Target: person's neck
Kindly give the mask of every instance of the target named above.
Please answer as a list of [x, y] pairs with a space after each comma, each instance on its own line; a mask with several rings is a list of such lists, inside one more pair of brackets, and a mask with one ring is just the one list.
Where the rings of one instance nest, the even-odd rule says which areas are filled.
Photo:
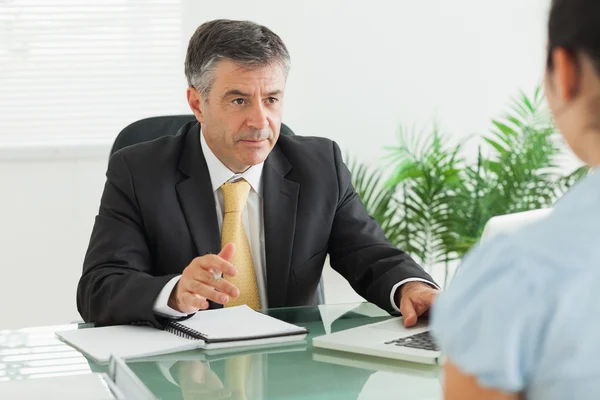
[[252, 166], [248, 166], [241, 168], [233, 168], [225, 164], [229, 170], [230, 169], [233, 173], [238, 174], [240, 174], [246, 172]]
[[600, 166], [600, 128], [590, 128], [586, 130], [583, 136], [583, 145], [581, 151], [583, 152], [582, 159], [591, 167], [596, 167]]
[[203, 133], [203, 137], [206, 144], [215, 157], [227, 168], [232, 172], [236, 174], [243, 173], [248, 170], [251, 166], [237, 165], [235, 160], [232, 161], [227, 159], [224, 155], [220, 154], [220, 152], [215, 150], [211, 144], [206, 138]]
[[213, 153], [223, 164], [226, 167], [232, 172], [236, 174], [240, 174], [245, 172], [252, 166], [245, 166], [237, 165], [237, 163], [233, 162], [228, 162], [225, 157], [223, 157], [213, 151]]

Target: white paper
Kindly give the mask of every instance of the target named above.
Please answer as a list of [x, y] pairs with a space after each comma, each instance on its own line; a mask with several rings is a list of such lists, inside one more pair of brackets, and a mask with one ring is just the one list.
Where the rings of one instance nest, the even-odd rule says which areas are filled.
[[100, 363], [108, 362], [112, 353], [124, 359], [151, 356], [194, 349], [204, 346], [204, 341], [183, 338], [168, 332], [147, 326], [120, 325], [113, 326], [56, 332], [56, 335], [69, 344]]
[[246, 338], [284, 335], [293, 333], [304, 334], [304, 328], [282, 321], [256, 311], [245, 305], [199, 312], [191, 318], [180, 322], [179, 323], [200, 333], [208, 339], [215, 339], [238, 340]]

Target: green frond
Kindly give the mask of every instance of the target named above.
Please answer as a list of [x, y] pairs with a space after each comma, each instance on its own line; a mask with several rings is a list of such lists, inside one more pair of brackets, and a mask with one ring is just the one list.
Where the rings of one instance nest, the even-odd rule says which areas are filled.
[[584, 166], [566, 175], [559, 167], [558, 157], [562, 154], [557, 139], [558, 135], [545, 104], [542, 90], [539, 86], [530, 98], [522, 92], [511, 101], [508, 111], [503, 117], [492, 119], [489, 132], [483, 135], [475, 162], [466, 162], [463, 153], [463, 143], [454, 144], [437, 124], [432, 124], [428, 131], [401, 127], [396, 145], [385, 147], [385, 169], [370, 168], [353, 160], [349, 164], [355, 189], [370, 214], [378, 221], [390, 243], [400, 247], [424, 263], [432, 264], [459, 259], [478, 241], [486, 223], [493, 216], [551, 206], [566, 191], [589, 172]]

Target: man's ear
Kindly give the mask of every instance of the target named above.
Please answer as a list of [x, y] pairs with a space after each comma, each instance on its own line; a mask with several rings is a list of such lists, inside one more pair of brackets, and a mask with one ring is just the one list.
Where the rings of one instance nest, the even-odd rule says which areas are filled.
[[186, 94], [189, 106], [196, 118], [200, 123], [204, 123], [204, 103], [202, 98], [200, 94], [196, 89], [192, 87], [188, 87]]

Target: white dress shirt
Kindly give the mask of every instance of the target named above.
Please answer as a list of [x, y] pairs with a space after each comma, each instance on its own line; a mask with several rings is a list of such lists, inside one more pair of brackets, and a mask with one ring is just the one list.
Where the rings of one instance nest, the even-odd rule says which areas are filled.
[[[237, 174], [228, 169], [214, 154], [205, 141], [203, 134], [200, 134], [201, 146], [208, 168], [215, 199], [217, 219], [220, 233], [222, 228], [224, 213], [224, 200], [221, 186], [228, 181], [236, 181], [243, 177], [251, 186], [245, 209], [242, 214], [242, 222], [247, 235], [254, 265], [261, 309], [268, 309], [266, 290], [265, 246], [263, 216], [262, 177], [263, 163], [252, 166], [242, 174]], [[154, 303], [154, 312], [164, 316], [177, 317], [188, 315], [177, 311], [168, 306], [168, 301], [171, 291], [179, 280], [180, 276], [174, 278], [165, 285]]]
[[[220, 233], [222, 227], [224, 202], [221, 187], [226, 181], [236, 181], [243, 178], [252, 186], [247, 201], [247, 205], [242, 214], [243, 224], [248, 238], [256, 276], [261, 309], [265, 311], [268, 307], [266, 288], [267, 280], [265, 262], [266, 261], [263, 216], [262, 177], [263, 163], [258, 164], [251, 167], [243, 173], [237, 174], [228, 169], [214, 154], [207, 144], [201, 132], [200, 137], [202, 150], [206, 161], [215, 198], [216, 211]], [[155, 300], [153, 309], [156, 314], [168, 317], [182, 317], [188, 315], [175, 310], [168, 306], [168, 301], [171, 293], [181, 276], [181, 274], [169, 281], [163, 288]], [[421, 281], [433, 286], [437, 287], [434, 283], [418, 278], [408, 278], [395, 285], [390, 294], [390, 302], [396, 311], [400, 311], [394, 297], [397, 289], [403, 284], [413, 281]]]

